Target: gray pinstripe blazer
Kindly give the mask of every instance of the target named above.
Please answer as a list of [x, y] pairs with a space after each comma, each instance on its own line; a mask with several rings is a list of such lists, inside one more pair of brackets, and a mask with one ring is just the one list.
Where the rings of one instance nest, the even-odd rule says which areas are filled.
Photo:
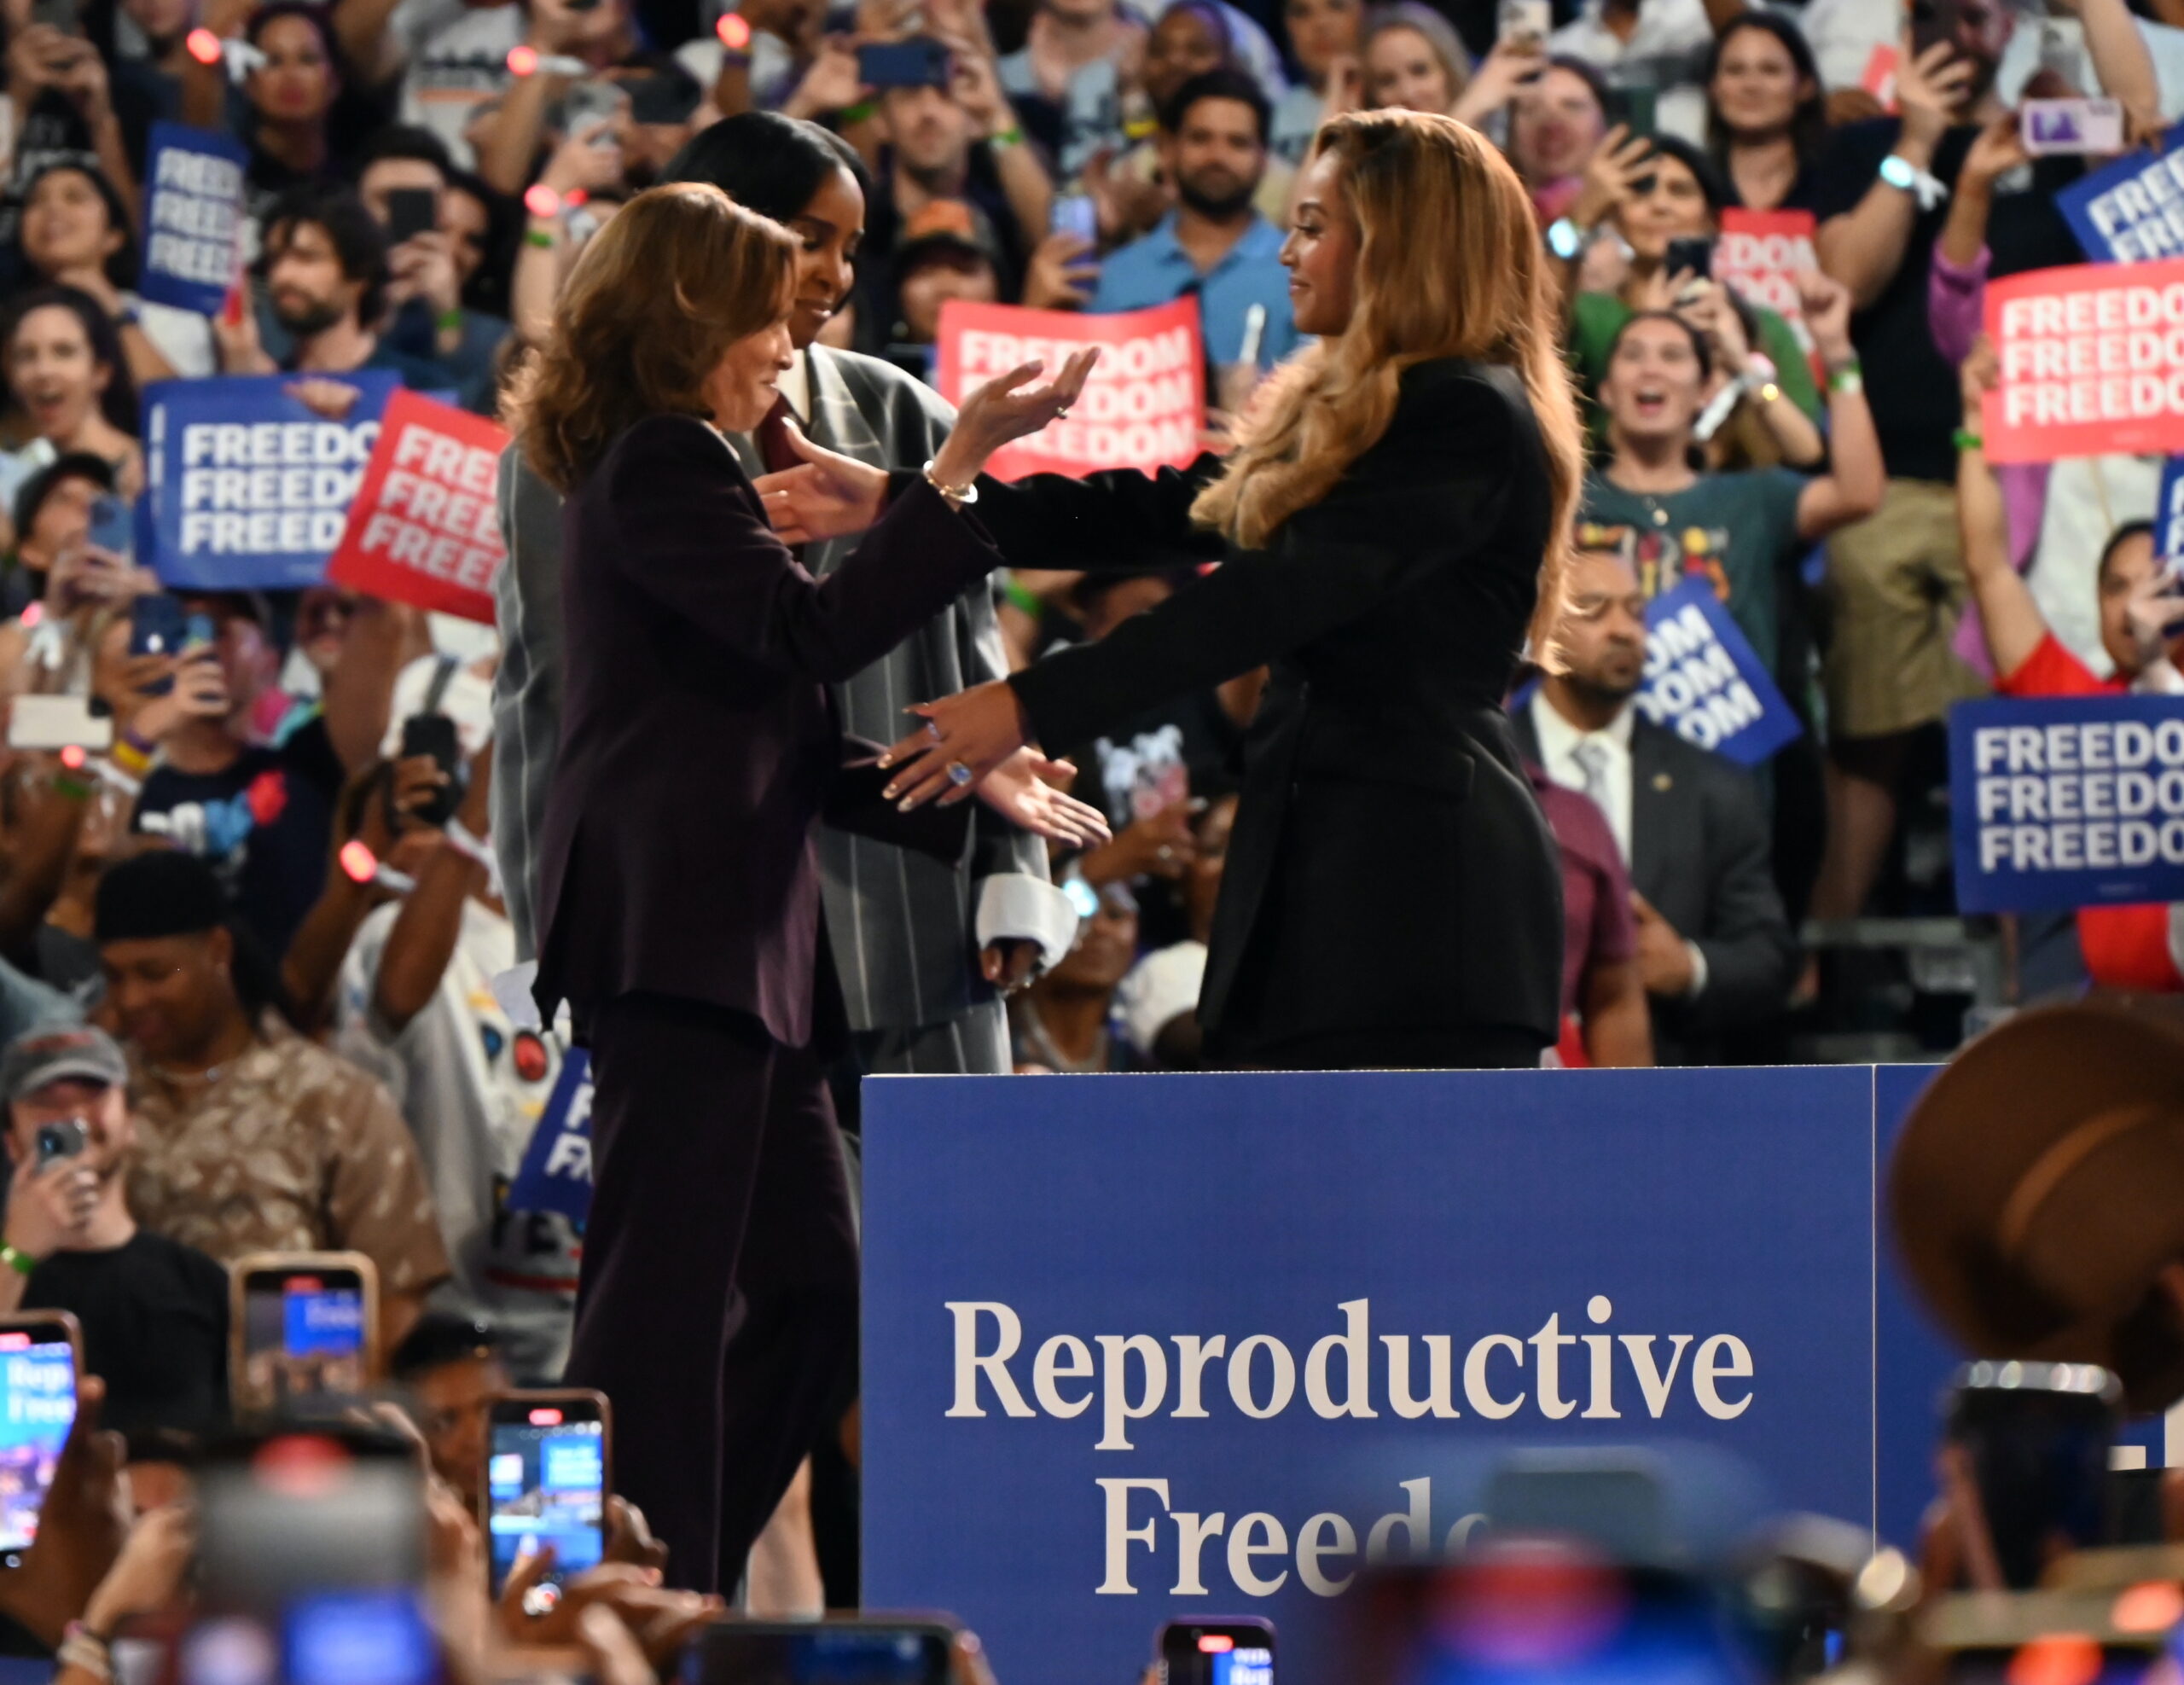
[[[979, 880], [999, 871], [1048, 876], [1043, 844], [980, 813], [964, 859], [952, 865], [884, 843], [824, 828], [818, 833], [824, 906], [833, 954], [852, 1029], [903, 1031], [944, 1023], [994, 996], [977, 972], [973, 923]], [[495, 685], [493, 835], [522, 958], [533, 956], [536, 846], [559, 737], [562, 649], [560, 499], [510, 449], [501, 462], [497, 505], [509, 561], [496, 579], [497, 619], [504, 648]], [[982, 584], [834, 693], [844, 730], [884, 743], [906, 734], [906, 706], [1006, 675], [1005, 658], [990, 595]], [[863, 356], [814, 347], [807, 352], [812, 410], [808, 436], [828, 448], [885, 468], [917, 467], [934, 455], [953, 421], [952, 411], [932, 392], [890, 364]], [[830, 572], [855, 546], [853, 539], [822, 543], [806, 555], [816, 574]], [[749, 440], [732, 435], [730, 443], [753, 476], [764, 470]]]

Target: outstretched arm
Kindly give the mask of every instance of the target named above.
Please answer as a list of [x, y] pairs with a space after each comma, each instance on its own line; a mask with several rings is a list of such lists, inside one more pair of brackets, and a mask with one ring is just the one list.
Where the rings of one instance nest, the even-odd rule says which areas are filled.
[[[956, 765], [975, 780], [1026, 742], [1066, 743], [1088, 741], [1141, 709], [1256, 667], [1363, 615], [1412, 578], [1465, 558], [1495, 528], [1517, 472], [1512, 421], [1477, 386], [1447, 387], [1358, 465], [1329, 497], [1289, 519], [1275, 548], [1231, 561], [1147, 613], [1130, 619], [1098, 643], [1066, 650], [1013, 677], [1005, 686], [986, 686], [916, 708], [931, 723], [892, 751], [897, 797], [921, 802], [967, 781]], [[1519, 620], [1531, 573], [1511, 568], [1505, 578], [1479, 569], [1479, 589], [1509, 595], [1508, 611]]]

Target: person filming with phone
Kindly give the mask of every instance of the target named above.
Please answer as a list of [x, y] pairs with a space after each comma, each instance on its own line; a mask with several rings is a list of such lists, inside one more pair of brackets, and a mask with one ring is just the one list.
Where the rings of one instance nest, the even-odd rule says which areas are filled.
[[228, 1276], [223, 1266], [199, 1249], [140, 1227], [131, 1209], [125, 1181], [136, 1142], [125, 1055], [110, 1037], [93, 1026], [37, 1028], [16, 1038], [0, 1056], [0, 1093], [9, 1108], [5, 1146], [11, 1171], [0, 1257], [0, 1316], [31, 1310], [66, 1310], [83, 1326], [86, 1368], [106, 1380], [107, 1424], [125, 1432], [139, 1427], [203, 1428], [221, 1423], [227, 1410]]

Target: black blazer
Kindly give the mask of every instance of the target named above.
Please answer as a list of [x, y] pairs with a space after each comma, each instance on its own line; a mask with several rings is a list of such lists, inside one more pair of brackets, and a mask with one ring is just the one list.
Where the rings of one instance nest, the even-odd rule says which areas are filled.
[[[777, 1042], [802, 1046], [810, 1037], [821, 892], [811, 827], [818, 816], [904, 841], [876, 769], [842, 777], [844, 748], [828, 685], [854, 675], [944, 607], [1000, 561], [983, 536], [914, 475], [903, 477], [886, 513], [849, 559], [822, 581], [810, 577], [770, 530], [752, 485], [722, 435], [688, 416], [653, 416], [624, 433], [564, 504], [561, 576], [566, 656], [561, 744], [540, 839], [538, 1000], [548, 1015], [562, 997], [587, 1008], [630, 990], [679, 996], [752, 1014]], [[914, 834], [944, 854], [965, 845], [967, 807], [955, 807], [944, 828]]]
[[[1290, 518], [1263, 551], [1229, 553], [1221, 567], [1097, 643], [1062, 652], [1011, 679], [1043, 744], [1083, 743], [1145, 706], [1270, 662], [1272, 677], [1246, 744], [1245, 783], [1217, 912], [1199, 1014], [1212, 1049], [1234, 1063], [1296, 1037], [1368, 1029], [1513, 1028], [1551, 1043], [1556, 1033], [1562, 918], [1555, 845], [1525, 777], [1502, 706], [1524, 637], [1549, 530], [1551, 498], [1545, 453], [1522, 385], [1509, 370], [1450, 358], [1409, 369], [1391, 426], [1322, 501]], [[1223, 555], [1219, 537], [1190, 527], [1188, 505], [1214, 468], [1208, 459], [1188, 474], [1040, 477], [986, 491], [981, 508], [1005, 555], [1048, 567], [1112, 567], [1153, 547], [1188, 544], [1209, 559]]]
[[[1682, 936], [1698, 944], [1706, 960], [1708, 984], [1697, 1000], [1652, 1002], [1658, 1063], [1709, 1062], [1719, 1057], [1723, 1033], [1772, 1018], [1782, 1012], [1795, 976], [1798, 951], [1770, 867], [1769, 823], [1754, 781], [1727, 758], [1688, 743], [1671, 730], [1639, 718], [1633, 719], [1630, 874], [1634, 886]], [[1515, 718], [1520, 747], [1529, 758], [1538, 759], [1541, 747], [1527, 708]]]

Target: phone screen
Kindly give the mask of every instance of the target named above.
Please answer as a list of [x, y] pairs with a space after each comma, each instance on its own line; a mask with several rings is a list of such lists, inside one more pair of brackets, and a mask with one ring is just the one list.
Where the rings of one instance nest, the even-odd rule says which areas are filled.
[[944, 1630], [920, 1624], [829, 1621], [798, 1628], [731, 1623], [711, 1626], [685, 1657], [683, 1685], [946, 1685], [950, 1678], [949, 1636]]
[[512, 1412], [505, 1420], [497, 1410], [491, 1429], [486, 1479], [491, 1577], [496, 1595], [516, 1566], [546, 1544], [555, 1548], [555, 1565], [544, 1579], [555, 1584], [597, 1564], [603, 1552], [606, 1486], [605, 1423], [572, 1402], [501, 1407]]
[[244, 1392], [254, 1408], [270, 1408], [284, 1399], [317, 1394], [362, 1393], [369, 1381], [366, 1297], [362, 1281], [351, 1270], [254, 1271], [246, 1279], [243, 1299]]
[[1275, 1685], [1274, 1658], [1271, 1631], [1240, 1627], [1229, 1630], [1191, 1627], [1171, 1627], [1164, 1633], [1163, 1658], [1166, 1685]]
[[1089, 194], [1059, 195], [1053, 200], [1050, 213], [1051, 232], [1072, 235], [1096, 247], [1098, 238], [1097, 210], [1094, 200]]
[[15, 1566], [37, 1535], [40, 1512], [76, 1410], [76, 1352], [61, 1324], [0, 1329], [0, 1565]]

